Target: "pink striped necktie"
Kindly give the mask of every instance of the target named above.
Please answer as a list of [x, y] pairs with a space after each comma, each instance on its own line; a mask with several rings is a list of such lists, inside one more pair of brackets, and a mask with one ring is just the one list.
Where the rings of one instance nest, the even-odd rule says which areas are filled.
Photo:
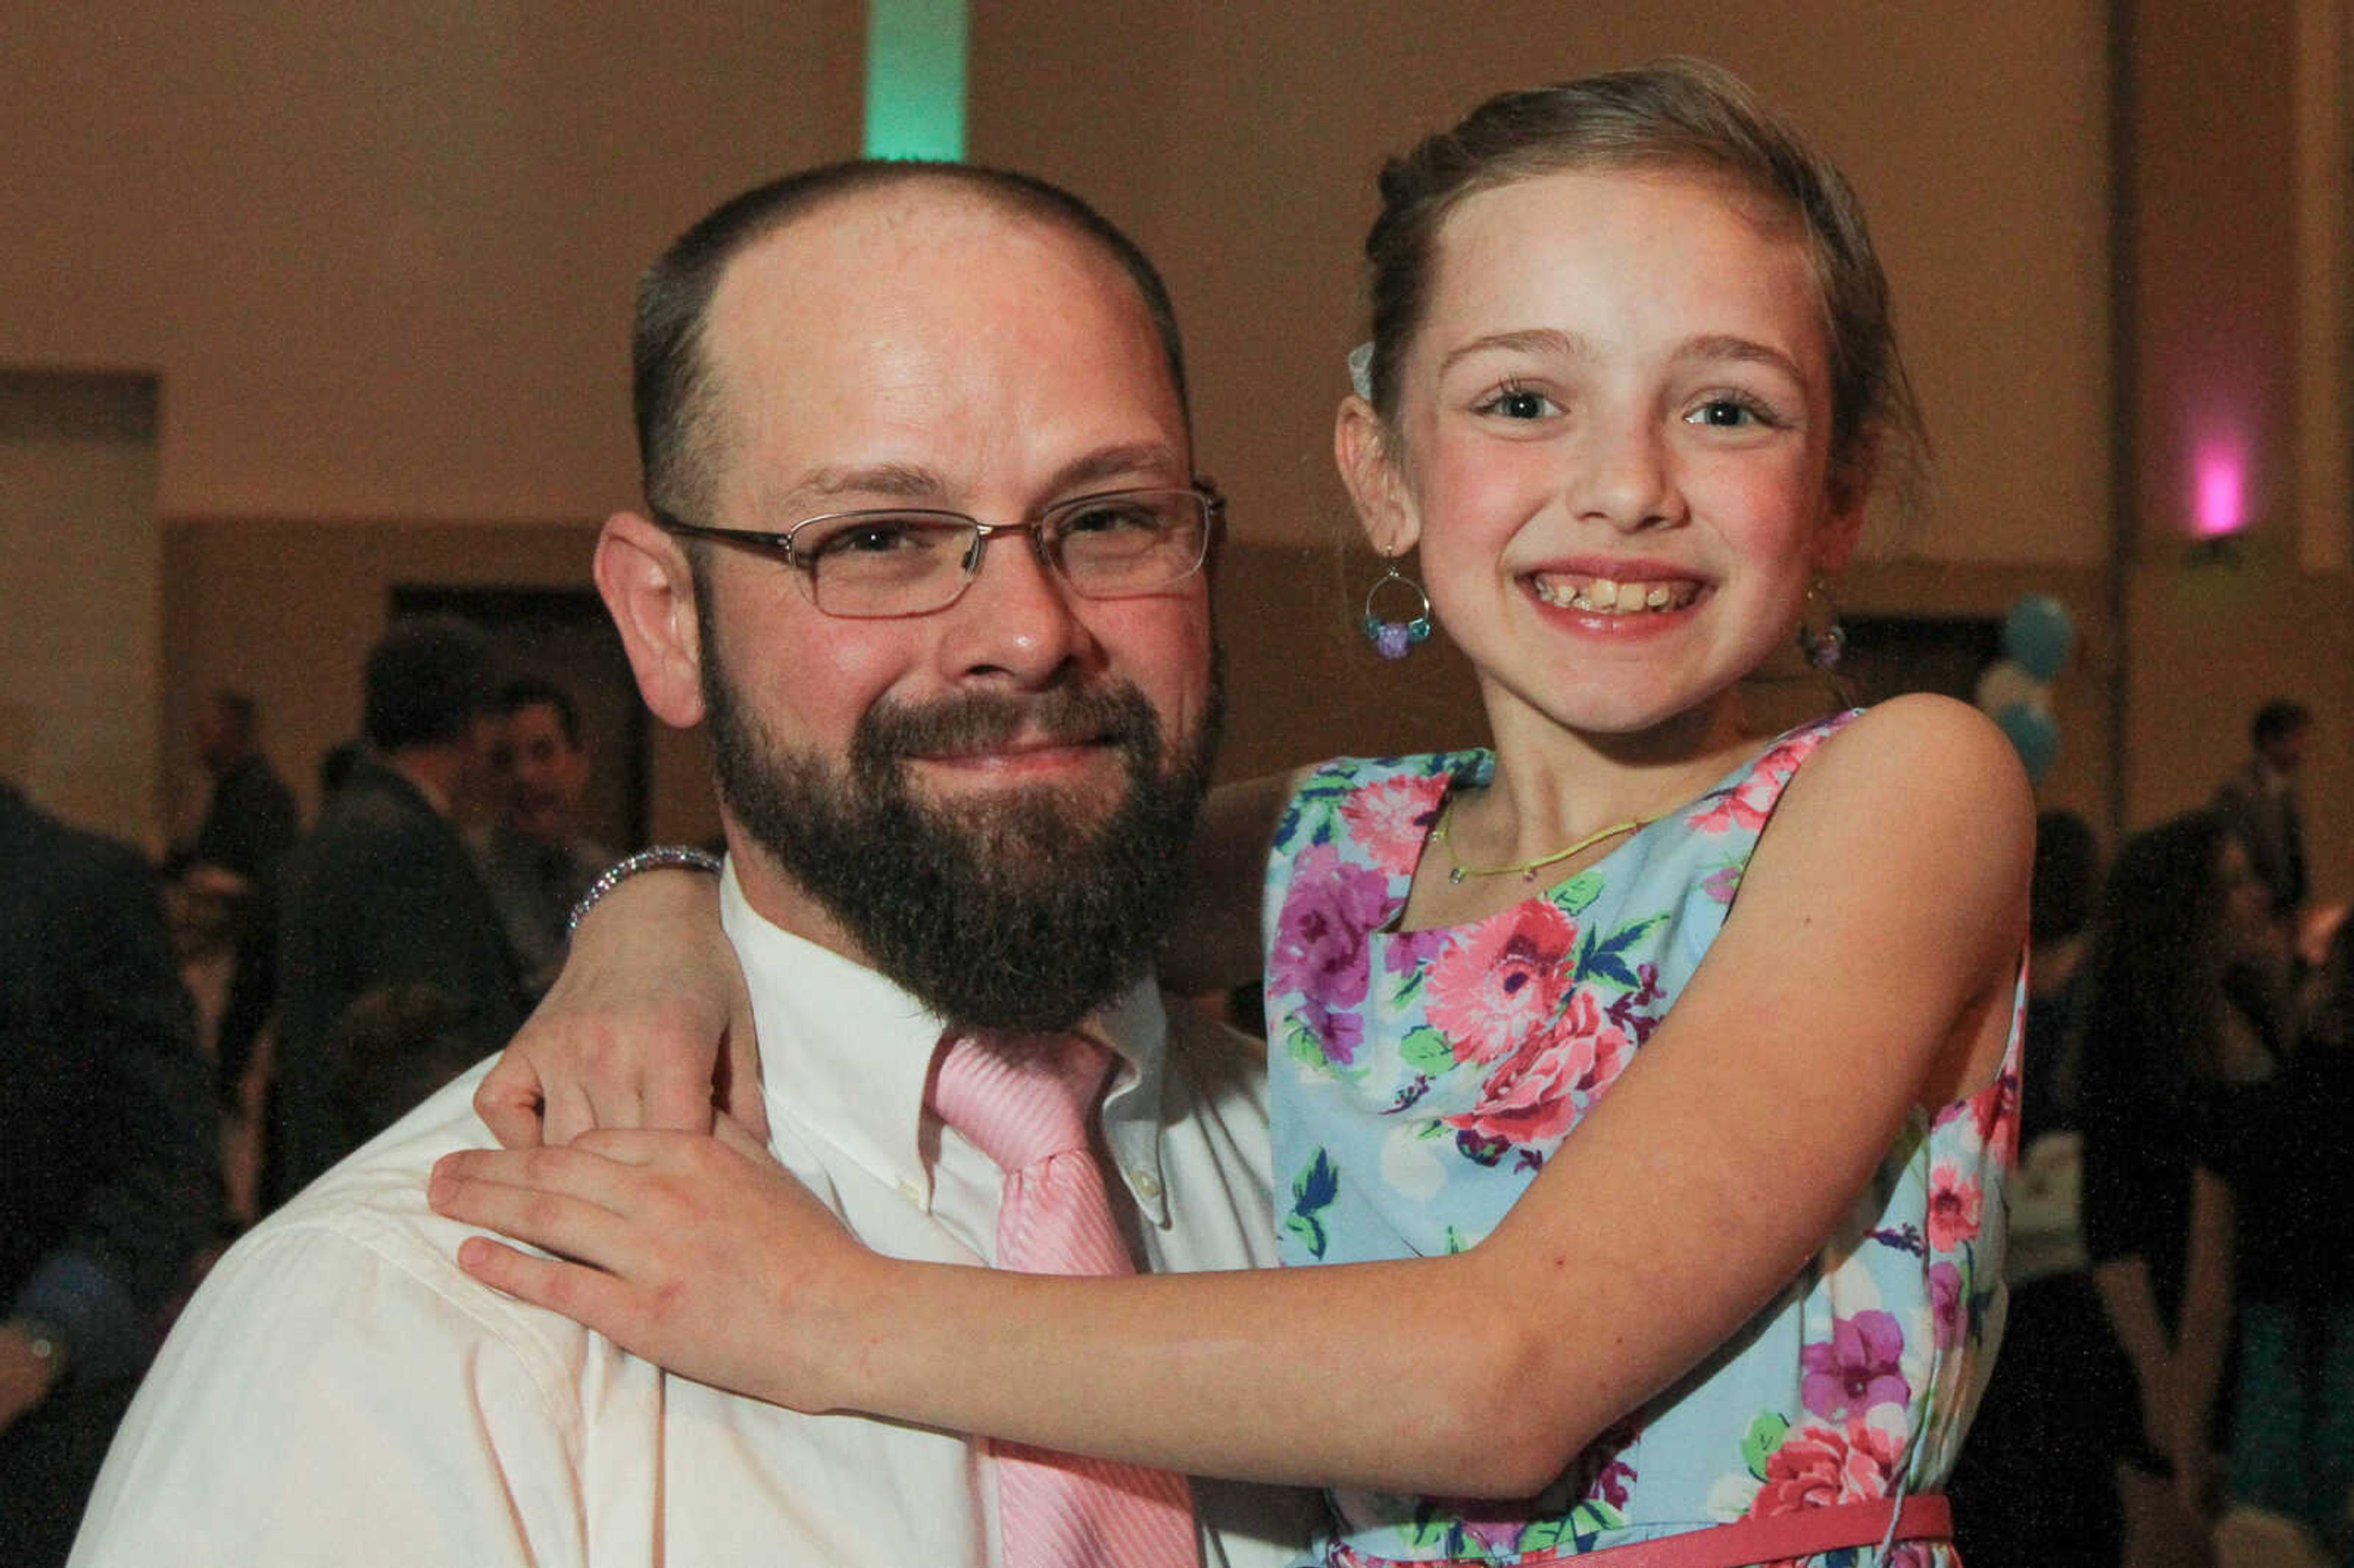
[[[1023, 1272], [1088, 1276], [1129, 1276], [1134, 1267], [1112, 1215], [1101, 1171], [1087, 1142], [1087, 1119], [1111, 1064], [1104, 1049], [1076, 1035], [981, 1039], [953, 1036], [936, 1075], [931, 1098], [938, 1116], [1000, 1166], [1004, 1179], [996, 1234], [996, 1267]], [[1200, 1562], [1189, 1486], [1173, 1472], [1057, 1453], [1024, 1445], [992, 1441], [998, 1476], [1001, 1531], [1005, 1568], [1195, 1568]]]

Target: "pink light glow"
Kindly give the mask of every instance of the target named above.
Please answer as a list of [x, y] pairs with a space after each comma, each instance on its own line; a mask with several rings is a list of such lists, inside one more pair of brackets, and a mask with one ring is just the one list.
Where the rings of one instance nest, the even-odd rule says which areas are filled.
[[2200, 537], [2212, 538], [2236, 534], [2245, 525], [2245, 472], [2243, 453], [2235, 448], [2218, 444], [2202, 447], [2196, 457], [2196, 492], [2193, 531]]

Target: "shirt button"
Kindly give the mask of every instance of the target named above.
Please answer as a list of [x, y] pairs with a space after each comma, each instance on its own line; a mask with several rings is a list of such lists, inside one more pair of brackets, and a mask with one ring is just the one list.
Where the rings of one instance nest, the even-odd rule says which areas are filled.
[[897, 1193], [911, 1206], [921, 1209], [924, 1202], [924, 1194], [920, 1186], [911, 1180], [902, 1180], [896, 1185]]
[[1162, 1181], [1149, 1169], [1140, 1165], [1130, 1167], [1128, 1171], [1129, 1182], [1134, 1192], [1141, 1198], [1147, 1200], [1157, 1199], [1162, 1192]]

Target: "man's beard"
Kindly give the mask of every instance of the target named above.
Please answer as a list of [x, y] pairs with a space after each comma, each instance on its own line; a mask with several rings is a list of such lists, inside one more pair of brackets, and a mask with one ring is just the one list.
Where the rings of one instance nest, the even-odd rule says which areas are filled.
[[[800, 887], [822, 903], [873, 966], [954, 1024], [979, 1030], [1033, 1033], [1066, 1031], [1147, 976], [1182, 887], [1186, 853], [1207, 786], [1223, 713], [1223, 681], [1215, 665], [1201, 727], [1169, 761], [1157, 712], [1138, 688], [1125, 682], [1083, 688], [1065, 683], [1031, 698], [977, 693], [917, 706], [876, 703], [854, 726], [847, 771], [826, 758], [779, 747], [744, 705], [707, 640], [701, 675], [720, 794], [736, 820]], [[1064, 742], [1109, 742], [1123, 760], [1127, 784], [1120, 799], [1090, 827], [1072, 790], [1056, 785], [1010, 788], [966, 800], [922, 801], [909, 788], [909, 758], [982, 748], [1024, 730]]]

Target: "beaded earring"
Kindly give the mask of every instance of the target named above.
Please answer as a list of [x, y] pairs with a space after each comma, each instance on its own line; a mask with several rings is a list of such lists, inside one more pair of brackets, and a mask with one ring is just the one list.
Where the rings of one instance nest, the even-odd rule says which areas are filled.
[[[1414, 647], [1428, 640], [1433, 626], [1428, 598], [1420, 586], [1399, 570], [1394, 558], [1389, 559], [1384, 574], [1368, 589], [1360, 630], [1381, 657], [1394, 661], [1405, 658]], [[1417, 608], [1411, 619], [1400, 620], [1384, 619], [1375, 613], [1373, 603], [1384, 588], [1394, 583], [1413, 595]]]
[[1828, 576], [1817, 576], [1807, 588], [1797, 633], [1797, 645], [1807, 662], [1813, 669], [1827, 673], [1834, 672], [1843, 657], [1847, 644], [1847, 633], [1840, 622], [1833, 584]]

